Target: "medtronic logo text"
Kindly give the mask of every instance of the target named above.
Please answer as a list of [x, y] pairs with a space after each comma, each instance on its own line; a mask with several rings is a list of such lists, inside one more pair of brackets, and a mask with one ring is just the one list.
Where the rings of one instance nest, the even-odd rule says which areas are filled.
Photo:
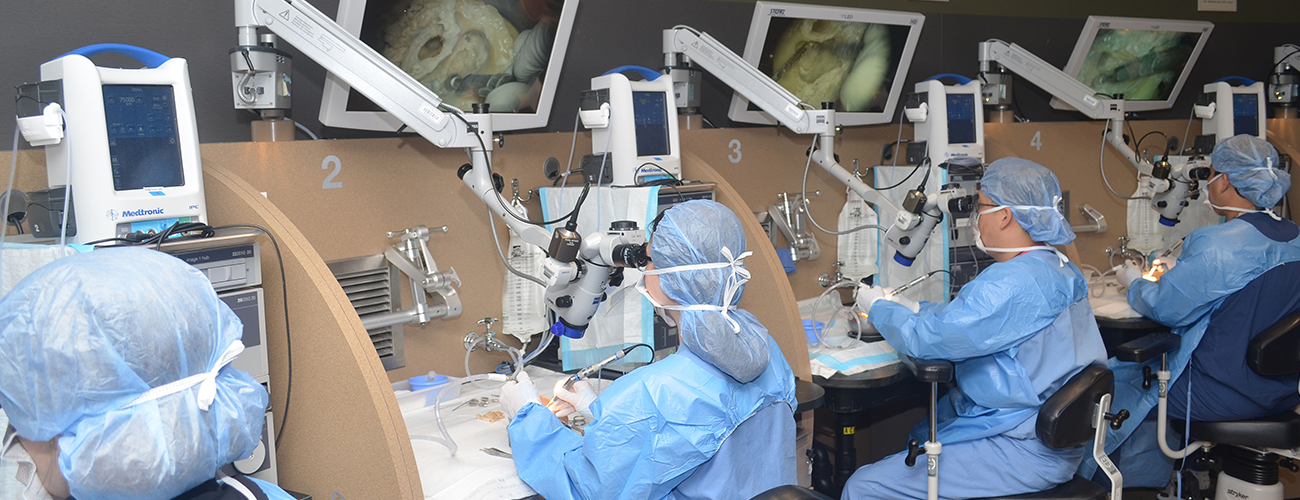
[[120, 216], [124, 218], [157, 215], [162, 215], [166, 212], [161, 208], [157, 208], [153, 209], [148, 209], [128, 210], [120, 212]]

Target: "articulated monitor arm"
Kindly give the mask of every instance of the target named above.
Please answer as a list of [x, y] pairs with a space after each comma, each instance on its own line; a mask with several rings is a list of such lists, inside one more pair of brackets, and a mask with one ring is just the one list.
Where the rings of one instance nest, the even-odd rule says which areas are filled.
[[[579, 338], [599, 304], [611, 271], [601, 250], [621, 241], [635, 242], [634, 232], [612, 231], [593, 234], [584, 239], [570, 231], [554, 238], [545, 228], [520, 220], [499, 193], [500, 183], [494, 181], [490, 168], [493, 134], [491, 117], [485, 108], [466, 113], [447, 105], [435, 94], [304, 0], [235, 0], [235, 18], [240, 46], [257, 45], [257, 28], [266, 28], [357, 90], [411, 129], [440, 148], [467, 148], [471, 160], [457, 172], [463, 182], [498, 216], [525, 241], [549, 250], [551, 255], [545, 264], [546, 299], [561, 320], [552, 331]], [[597, 264], [588, 266], [583, 260]]]
[[[1122, 96], [1100, 99], [1096, 91], [1018, 45], [998, 40], [991, 40], [978, 44], [981, 74], [1000, 74], [1004, 68], [1022, 77], [1089, 117], [1109, 121], [1106, 132], [1106, 141], [1142, 173], [1152, 176], [1151, 184], [1153, 188], [1152, 207], [1160, 213], [1162, 224], [1174, 226], [1189, 194], [1196, 192], [1196, 180], [1208, 178], [1208, 168], [1190, 164], [1171, 165], [1163, 159], [1156, 165], [1144, 159], [1125, 142], [1123, 131], [1124, 110]], [[985, 78], [985, 81], [1000, 81], [1001, 78]], [[986, 89], [984, 93], [987, 97], [991, 91]]]
[[1269, 103], [1276, 104], [1286, 108], [1294, 107], [1296, 101], [1300, 96], [1300, 75], [1295, 74], [1300, 70], [1300, 46], [1289, 44], [1274, 47], [1274, 64], [1270, 72], [1266, 97]]
[[663, 31], [663, 49], [666, 55], [679, 54], [686, 56], [695, 64], [708, 71], [728, 86], [771, 115], [787, 128], [799, 134], [813, 134], [818, 136], [818, 146], [811, 151], [812, 160], [868, 202], [898, 209], [892, 202], [878, 191], [864, 183], [838, 163], [834, 150], [834, 140], [836, 129], [833, 109], [813, 109], [724, 45], [707, 34], [686, 26], [679, 26]]

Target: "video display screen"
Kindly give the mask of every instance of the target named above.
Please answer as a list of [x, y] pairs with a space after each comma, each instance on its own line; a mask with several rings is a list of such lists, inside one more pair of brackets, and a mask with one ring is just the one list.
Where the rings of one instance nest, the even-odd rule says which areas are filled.
[[976, 142], [975, 101], [975, 96], [971, 94], [951, 94], [946, 97], [947, 101], [948, 139], [948, 144], [972, 144]]
[[[487, 102], [492, 113], [535, 113], [538, 107], [563, 7], [564, 0], [367, 0], [359, 38], [452, 106], [468, 111], [472, 104]], [[350, 92], [347, 111], [383, 111], [357, 92]]]
[[178, 136], [174, 92], [170, 85], [102, 85], [112, 176], [115, 190], [122, 191], [149, 188], [183, 186], [185, 182]]
[[[757, 68], [805, 103], [820, 109], [823, 102], [833, 102], [836, 112], [883, 112], [895, 79], [899, 78], [898, 69], [912, 26], [859, 22], [773, 17], [770, 22]], [[751, 103], [749, 110], [760, 109]]]
[[637, 148], [637, 156], [661, 156], [670, 154], [669, 127], [667, 112], [667, 99], [664, 92], [646, 92], [632, 91], [634, 120]]
[[1163, 101], [1169, 99], [1177, 84], [1180, 76], [1191, 58], [1202, 33], [1128, 29], [1099, 29], [1080, 68], [1076, 79], [1098, 92], [1132, 101]]
[[1259, 136], [1258, 118], [1258, 96], [1254, 94], [1233, 94], [1234, 126], [1234, 135], [1248, 134], [1254, 136]]

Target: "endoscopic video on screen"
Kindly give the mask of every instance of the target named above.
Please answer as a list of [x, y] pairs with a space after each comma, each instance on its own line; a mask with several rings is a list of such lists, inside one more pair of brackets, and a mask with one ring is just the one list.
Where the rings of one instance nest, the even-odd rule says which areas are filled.
[[[530, 113], [536, 111], [557, 31], [564, 0], [369, 0], [360, 38], [385, 57], [441, 97], [448, 104], [467, 111], [472, 104], [487, 102], [494, 113]], [[373, 105], [354, 92], [349, 101], [348, 110], [365, 110]]]
[[1125, 100], [1147, 100], [1162, 101], [1168, 99], [1177, 83], [1181, 73], [1191, 57], [1201, 34], [1188, 32], [1112, 29], [1099, 29], [1078, 74], [1078, 80], [1098, 92], [1112, 96], [1122, 95]]
[[807, 104], [820, 109], [822, 102], [833, 102], [835, 110], [843, 112], [880, 112], [884, 110], [911, 27], [907, 26], [840, 21], [784, 18], [771, 18], [758, 68]]

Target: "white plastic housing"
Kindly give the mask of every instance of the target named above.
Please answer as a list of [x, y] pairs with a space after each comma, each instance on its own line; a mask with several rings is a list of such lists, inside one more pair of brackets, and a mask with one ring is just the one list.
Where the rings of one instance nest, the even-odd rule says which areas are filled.
[[[983, 123], [984, 117], [980, 82], [974, 80], [962, 85], [945, 86], [939, 80], [926, 80], [915, 84], [915, 91], [927, 95], [925, 105], [929, 109], [925, 121], [914, 123], [914, 140], [926, 142], [929, 156], [935, 165], [940, 164], [952, 158], [969, 157], [984, 159], [984, 134]], [[965, 96], [970, 95], [973, 111], [974, 142], [953, 143], [949, 140], [953, 135], [950, 131], [950, 96]]]
[[[1254, 126], [1253, 135], [1261, 139], [1266, 139], [1266, 121], [1264, 85], [1261, 81], [1249, 86], [1233, 86], [1226, 82], [1215, 82], [1204, 85], [1204, 93], [1214, 94], [1212, 117], [1202, 120], [1202, 135], [1215, 135], [1216, 143], [1237, 135], [1239, 131], [1245, 133], [1251, 132], [1247, 123], [1237, 124], [1239, 116], [1243, 122], [1251, 122]], [[1236, 101], [1240, 98], [1253, 95], [1255, 99], [1255, 106], [1251, 109], [1240, 109]]]
[[[98, 67], [88, 58], [78, 55], [68, 55], [41, 65], [42, 81], [62, 80], [66, 128], [65, 139], [58, 144], [46, 147], [47, 178], [50, 187], [72, 185], [74, 210], [68, 217], [75, 217], [77, 234], [68, 238], [70, 243], [83, 243], [117, 236], [118, 225], [184, 217], [203, 222], [207, 222], [195, 112], [186, 60], [174, 57], [156, 68], [129, 69]], [[183, 185], [116, 191], [113, 179], [103, 91], [103, 85], [166, 85], [172, 87], [177, 136], [184, 180]]]
[[[681, 179], [681, 157], [678, 130], [678, 124], [672, 79], [664, 74], [654, 80], [631, 81], [620, 72], [591, 78], [591, 90], [608, 89], [609, 103], [608, 127], [592, 129], [592, 153], [598, 155], [605, 152], [607, 143], [611, 161], [612, 183], [616, 186], [629, 186], [637, 184], [640, 179], [649, 176], [664, 175], [664, 170]], [[663, 93], [663, 117], [667, 127], [667, 154], [650, 154], [642, 156], [638, 154], [637, 121], [634, 111], [633, 92], [650, 92]]]

